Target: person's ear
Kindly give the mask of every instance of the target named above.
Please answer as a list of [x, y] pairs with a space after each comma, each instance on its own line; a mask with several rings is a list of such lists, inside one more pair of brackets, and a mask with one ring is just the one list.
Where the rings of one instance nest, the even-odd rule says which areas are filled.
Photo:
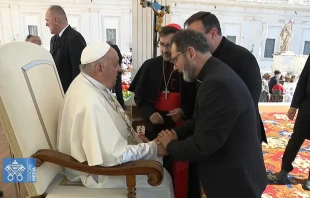
[[190, 47], [186, 50], [188, 51], [189, 59], [191, 60], [195, 58], [196, 54], [196, 52], [194, 48], [192, 47]]
[[56, 17], [55, 16], [54, 21], [57, 25], [59, 23], [59, 19], [60, 18]]
[[96, 74], [99, 75], [100, 75], [101, 72], [102, 74], [102, 65], [99, 63], [95, 65], [94, 69]]
[[210, 32], [211, 36], [211, 38], [213, 38], [217, 36], [218, 34], [218, 30], [216, 28], [212, 28]]

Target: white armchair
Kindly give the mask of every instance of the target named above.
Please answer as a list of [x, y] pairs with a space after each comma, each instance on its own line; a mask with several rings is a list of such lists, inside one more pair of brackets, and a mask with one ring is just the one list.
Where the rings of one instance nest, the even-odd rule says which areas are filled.
[[[135, 180], [135, 175], [147, 175], [149, 184], [153, 186], [157, 186], [163, 181], [163, 168], [160, 163], [153, 161], [139, 161], [127, 163], [116, 167], [102, 167], [100, 166], [90, 167], [85, 163], [79, 163], [70, 156], [61, 153], [56, 150], [57, 123], [60, 106], [63, 100], [64, 95], [58, 74], [51, 54], [43, 48], [34, 44], [26, 42], [14, 42], [0, 46], [0, 120], [13, 153], [16, 158], [27, 158], [32, 157], [36, 158], [37, 167], [36, 170], [36, 183], [25, 183], [26, 188], [30, 197], [35, 198], [59, 198], [70, 197], [78, 198], [82, 197], [93, 198], [104, 197], [111, 198], [136, 197]], [[90, 189], [85, 187], [81, 184], [72, 184], [66, 180], [63, 174], [61, 173], [62, 167], [66, 167], [91, 174], [106, 175], [125, 175], [128, 189]]]

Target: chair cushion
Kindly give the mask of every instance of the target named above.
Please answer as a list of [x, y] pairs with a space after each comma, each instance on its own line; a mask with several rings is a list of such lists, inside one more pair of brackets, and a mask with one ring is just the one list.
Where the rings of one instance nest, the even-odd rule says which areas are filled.
[[127, 198], [127, 189], [95, 189], [88, 188], [84, 187], [81, 183], [73, 184], [69, 182], [66, 182], [65, 176], [61, 174], [58, 174], [53, 181], [47, 190], [47, 194], [46, 198], [86, 198], [84, 197], [91, 198]]

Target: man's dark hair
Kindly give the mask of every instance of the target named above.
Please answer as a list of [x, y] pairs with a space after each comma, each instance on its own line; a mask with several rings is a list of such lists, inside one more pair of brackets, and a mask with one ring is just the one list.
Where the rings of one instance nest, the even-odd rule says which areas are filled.
[[113, 48], [114, 48], [118, 55], [119, 59], [119, 65], [121, 65], [123, 57], [118, 46], [111, 43], [113, 42], [110, 43], [112, 44], [108, 43], [109, 41], [107, 43]]
[[25, 41], [29, 41], [29, 40], [32, 36], [33, 35], [28, 35], [25, 40]]
[[177, 51], [182, 52], [184, 52], [188, 47], [192, 47], [197, 51], [202, 53], [206, 53], [210, 51], [207, 41], [205, 37], [202, 33], [195, 31], [187, 29], [188, 30], [183, 30], [176, 32], [172, 38], [171, 43], [171, 44], [175, 44], [176, 46]]
[[164, 28], [163, 26], [160, 32], [159, 31], [159, 36], [161, 37], [171, 35], [169, 34], [173, 34], [179, 31], [179, 30], [173, 27], [168, 26], [164, 26]]
[[187, 26], [195, 22], [200, 20], [202, 22], [204, 29], [204, 31], [207, 35], [213, 28], [216, 28], [219, 36], [220, 35], [221, 36], [222, 34], [219, 20], [218, 19], [215, 15], [209, 12], [201, 11], [194, 14], [185, 21], [184, 26]]
[[275, 70], [274, 74], [277, 75], [277, 74], [281, 74], [282, 73], [278, 70]]

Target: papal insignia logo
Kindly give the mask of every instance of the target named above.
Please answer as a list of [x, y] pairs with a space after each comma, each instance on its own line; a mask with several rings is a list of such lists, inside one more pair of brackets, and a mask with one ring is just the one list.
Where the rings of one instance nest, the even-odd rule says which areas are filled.
[[36, 180], [36, 160], [33, 158], [5, 158], [3, 159], [2, 168], [2, 181], [5, 182], [10, 182], [14, 183], [19, 182], [35, 182]]

